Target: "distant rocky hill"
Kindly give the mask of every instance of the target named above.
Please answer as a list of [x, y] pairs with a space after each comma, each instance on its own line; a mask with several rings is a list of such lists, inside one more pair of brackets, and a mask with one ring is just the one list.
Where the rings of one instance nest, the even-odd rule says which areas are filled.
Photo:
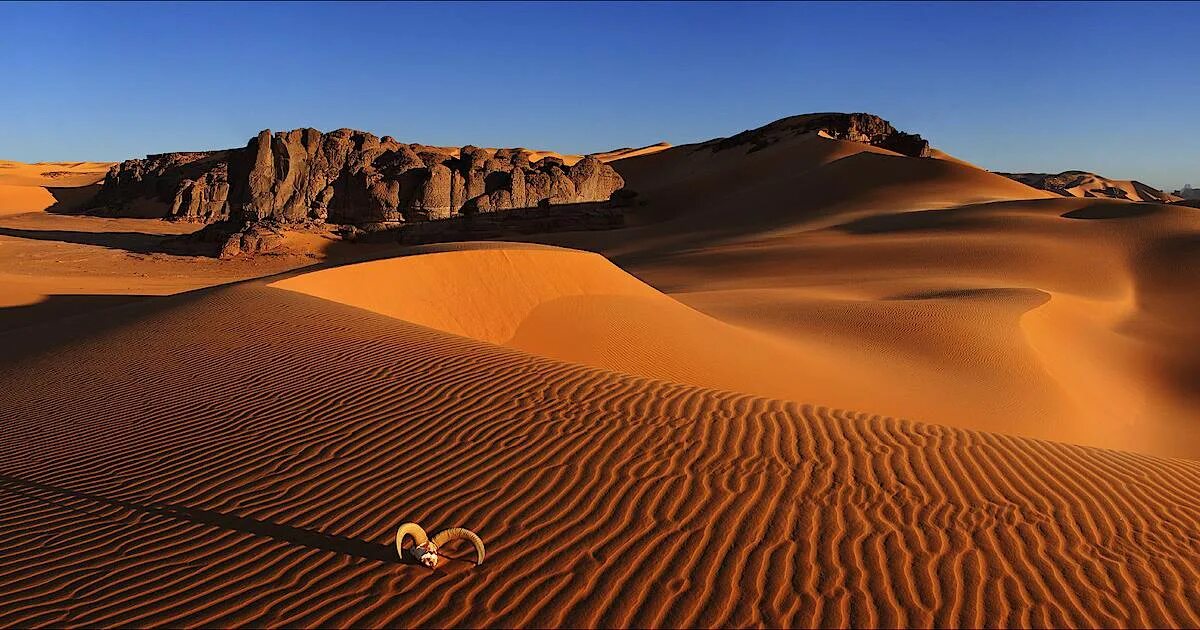
[[1171, 203], [1180, 200], [1176, 196], [1137, 181], [1111, 179], [1089, 172], [1072, 170], [1056, 174], [1036, 173], [997, 173], [1032, 187], [1048, 191], [1067, 197], [1102, 197], [1146, 202]]
[[165, 218], [219, 224], [227, 234], [262, 224], [277, 226], [322, 223], [362, 226], [420, 221], [542, 205], [607, 201], [624, 183], [613, 168], [589, 155], [568, 166], [560, 157], [546, 157], [531, 163], [529, 150], [517, 149], [488, 150], [472, 146], [449, 149], [401, 143], [390, 137], [346, 129], [325, 133], [312, 128], [274, 133], [264, 129], [243, 148], [209, 152], [184, 152], [160, 154], [123, 162], [110, 170], [90, 212], [110, 216], [148, 216]]
[[716, 139], [699, 145], [717, 152], [748, 144], [751, 152], [765, 148], [787, 137], [811, 133], [821, 133], [836, 139], [854, 141], [879, 147], [912, 157], [929, 157], [931, 153], [930, 143], [919, 135], [898, 131], [890, 122], [876, 115], [865, 113], [811, 113], [784, 118], [761, 127], [743, 132], [727, 138]]
[[1180, 190], [1174, 191], [1173, 194], [1185, 200], [1193, 201], [1200, 200], [1200, 190], [1189, 185], [1184, 185]]

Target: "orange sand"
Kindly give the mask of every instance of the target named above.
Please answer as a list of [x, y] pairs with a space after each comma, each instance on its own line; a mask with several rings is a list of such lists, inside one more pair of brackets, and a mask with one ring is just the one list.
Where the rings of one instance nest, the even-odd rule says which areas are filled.
[[[1191, 208], [1051, 196], [949, 158], [921, 160], [815, 135], [786, 139], [754, 153], [680, 146], [613, 161], [643, 202], [619, 231], [534, 236], [546, 244], [478, 243], [385, 249], [326, 248], [323, 264], [239, 283], [318, 261], [301, 255], [221, 262], [156, 253], [158, 240], [195, 226], [32, 213], [0, 218], [0, 346], [0, 407], [6, 413], [0, 455], [0, 624], [7, 626], [232, 626], [613, 627], [850, 626], [1193, 627], [1200, 624], [1200, 420], [1197, 415], [1200, 216]], [[489, 546], [485, 565], [450, 559], [434, 571], [397, 563], [390, 539], [404, 521], [472, 528]], [[345, 265], [347, 255], [382, 259]]]
[[55, 195], [59, 190], [94, 185], [103, 179], [111, 163], [85, 162], [66, 162], [29, 164], [4, 160], [0, 160], [0, 216], [25, 212], [44, 210], [58, 205], [62, 206], [71, 205], [74, 199], [58, 199], [64, 195]]

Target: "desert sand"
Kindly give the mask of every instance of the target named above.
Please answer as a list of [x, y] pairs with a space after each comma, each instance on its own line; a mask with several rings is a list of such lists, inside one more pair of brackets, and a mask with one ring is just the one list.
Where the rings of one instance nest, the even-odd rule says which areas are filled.
[[[522, 242], [470, 242], [414, 247], [353, 245], [312, 238], [305, 253], [226, 261], [163, 254], [159, 241], [199, 225], [62, 215], [31, 206], [0, 220], [1, 312], [0, 406], [7, 413], [0, 454], [0, 620], [4, 626], [551, 626], [596, 627], [863, 626], [1183, 627], [1200, 625], [1200, 336], [1192, 318], [1200, 307], [1200, 216], [1195, 208], [1051, 195], [949, 157], [909, 158], [872, 146], [811, 134], [781, 139], [760, 150], [663, 147], [610, 162], [640, 195], [622, 230], [530, 235]], [[475, 567], [463, 542], [436, 571], [399, 563], [391, 539], [404, 521], [474, 529], [488, 545], [488, 561]]]
[[0, 159], [0, 216], [49, 209], [73, 209], [90, 193], [94, 194], [96, 185], [103, 179], [111, 163], [93, 162], [62, 162], [29, 164]]

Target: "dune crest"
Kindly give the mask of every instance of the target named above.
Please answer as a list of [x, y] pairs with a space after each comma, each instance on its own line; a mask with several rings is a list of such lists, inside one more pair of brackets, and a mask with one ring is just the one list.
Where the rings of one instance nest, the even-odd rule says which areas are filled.
[[693, 309], [637, 280], [596, 253], [517, 243], [480, 242], [424, 247], [407, 256], [343, 266], [296, 275], [272, 282], [269, 286], [302, 293], [442, 331], [555, 359], [651, 378], [780, 398], [801, 399], [810, 394], [845, 402], [845, 393], [859, 389], [853, 378], [825, 375], [817, 355], [805, 348], [732, 326]]
[[534, 310], [552, 300], [577, 296], [623, 296], [670, 300], [617, 268], [597, 254], [534, 245], [481, 243], [431, 247], [416, 255], [355, 264], [302, 274], [273, 282], [269, 286], [296, 291], [368, 310], [443, 331], [500, 345], [507, 344]]

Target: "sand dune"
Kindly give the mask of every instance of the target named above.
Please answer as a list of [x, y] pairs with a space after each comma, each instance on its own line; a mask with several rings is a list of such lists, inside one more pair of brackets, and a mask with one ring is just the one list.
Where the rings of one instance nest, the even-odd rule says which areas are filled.
[[0, 217], [0, 331], [67, 316], [84, 313], [149, 296], [166, 295], [266, 275], [316, 262], [311, 255], [293, 254], [223, 262], [212, 258], [173, 255], [163, 252], [167, 240], [199, 229], [199, 225], [171, 222], [61, 215], [43, 212], [24, 212]]
[[[532, 243], [463, 243], [418, 247], [321, 242], [324, 253], [224, 261], [164, 254], [162, 242], [198, 226], [29, 212], [55, 189], [41, 169], [80, 188], [101, 164], [0, 165], [0, 200], [21, 188], [23, 214], [0, 217], [0, 584], [0, 626], [557, 627], [1195, 627], [1200, 618], [1200, 334], [1192, 323], [1200, 305], [1200, 216], [1194, 208], [1055, 196], [936, 152], [931, 160], [811, 134], [716, 151], [711, 144], [623, 149], [606, 155], [639, 195], [623, 230], [527, 236]], [[391, 543], [396, 526], [411, 519], [428, 527], [467, 526], [484, 536], [489, 559], [476, 568], [455, 545], [437, 571], [399, 563]]]
[[42, 186], [35, 186], [0, 184], [0, 215], [37, 211], [53, 206], [55, 202], [54, 196]]
[[[794, 344], [812, 355], [787, 398], [984, 430], [1172, 456], [1200, 457], [1200, 419], [1197, 415], [1200, 336], [1176, 314], [1200, 310], [1200, 296], [1188, 288], [1200, 284], [1200, 215], [1190, 208], [1097, 199], [1066, 199], [963, 164], [897, 156], [881, 149], [812, 135], [785, 140], [755, 152], [677, 147], [652, 155], [613, 162], [632, 188], [645, 192], [631, 231], [547, 237], [544, 241], [601, 252], [647, 283], [717, 319]], [[858, 375], [860, 385], [848, 389], [819, 373]]]
[[1038, 173], [1003, 173], [1003, 175], [1037, 188], [1049, 190], [1065, 197], [1110, 198], [1141, 202], [1170, 203], [1181, 201], [1180, 197], [1133, 180], [1118, 180], [1083, 171], [1066, 171], [1058, 174]]
[[[28, 329], [1, 339], [14, 358], [0, 370], [0, 400], [10, 416], [1, 443], [0, 621], [5, 625], [540, 626], [1096, 626], [1189, 626], [1200, 622], [1195, 590], [1200, 564], [1200, 468], [1195, 463], [1004, 437], [662, 382], [549, 360], [259, 282], [111, 308], [88, 319], [87, 335], [64, 325]], [[482, 567], [451, 560], [436, 572], [392, 563], [389, 537], [400, 522], [412, 519], [434, 526], [463, 524], [485, 534], [490, 556]]]
[[87, 162], [24, 163], [4, 160], [0, 160], [0, 216], [11, 214], [41, 211], [59, 204], [75, 208], [80, 200], [68, 190], [64, 194], [63, 189], [87, 187], [98, 183], [103, 179], [111, 163]]
[[822, 350], [736, 327], [699, 312], [659, 292], [595, 254], [541, 246], [500, 243], [461, 243], [420, 248], [410, 256], [331, 268], [275, 281], [271, 286], [331, 300], [431, 328], [556, 359], [651, 378], [777, 398], [798, 399], [817, 391], [838, 400], [861, 390], [860, 377], [826, 371], [815, 357]]

